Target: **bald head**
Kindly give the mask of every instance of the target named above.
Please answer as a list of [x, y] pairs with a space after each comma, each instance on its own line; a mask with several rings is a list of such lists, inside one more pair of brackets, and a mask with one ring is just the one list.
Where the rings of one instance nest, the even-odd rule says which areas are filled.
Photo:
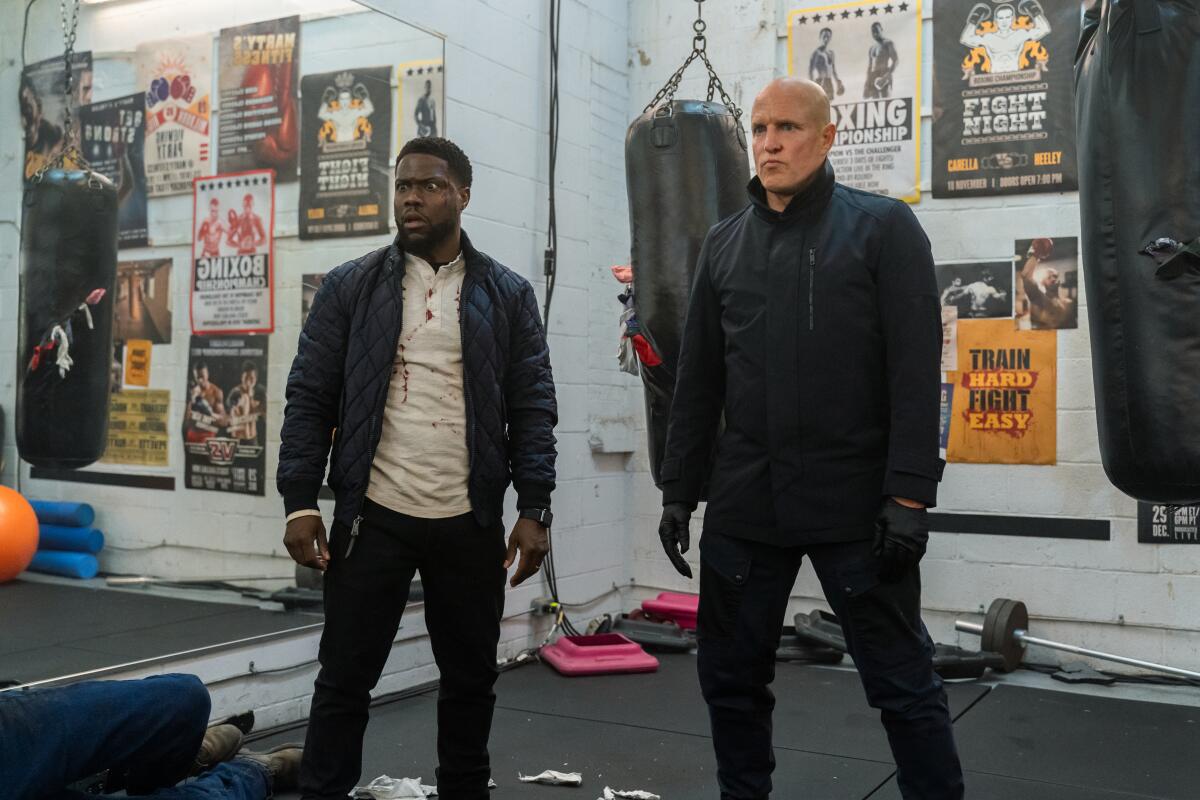
[[796, 76], [788, 76], [773, 80], [759, 92], [754, 101], [754, 109], [757, 110], [761, 104], [768, 104], [774, 107], [789, 106], [818, 126], [827, 125], [831, 120], [829, 98], [820, 85], [809, 79]]

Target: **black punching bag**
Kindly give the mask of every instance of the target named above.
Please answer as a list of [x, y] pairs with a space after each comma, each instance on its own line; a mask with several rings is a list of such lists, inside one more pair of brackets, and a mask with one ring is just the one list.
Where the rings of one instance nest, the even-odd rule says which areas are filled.
[[726, 106], [713, 101], [673, 100], [639, 116], [628, 129], [625, 152], [631, 232], [635, 308], [641, 331], [663, 363], [653, 367], [642, 361], [641, 369], [645, 390], [651, 473], [656, 484], [661, 486], [660, 469], [690, 288], [700, 248], [710, 227], [747, 205], [746, 186], [750, 178], [745, 138], [737, 120]]
[[111, 181], [92, 171], [53, 169], [28, 184], [24, 193], [21, 245], [19, 330], [17, 374], [18, 384], [15, 426], [19, 457], [38, 467], [79, 468], [98, 460], [106, 448], [111, 367], [113, 355], [112, 332], [118, 232], [117, 189]]
[[1105, 472], [1116, 487], [1141, 501], [1174, 504], [1200, 503], [1200, 11], [1195, 0], [1093, 0], [1086, 12], [1076, 63], [1076, 102], [1083, 260], [1089, 316], [1100, 445]]

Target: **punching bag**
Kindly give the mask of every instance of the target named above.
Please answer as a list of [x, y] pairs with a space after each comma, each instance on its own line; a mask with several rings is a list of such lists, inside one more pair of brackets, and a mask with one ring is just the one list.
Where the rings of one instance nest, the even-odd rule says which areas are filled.
[[112, 329], [118, 229], [117, 187], [108, 179], [89, 170], [51, 169], [25, 187], [21, 247], [17, 381], [18, 385], [15, 424], [18, 451], [22, 459], [38, 467], [79, 468], [96, 461], [106, 449], [110, 381], [113, 356]]
[[750, 178], [745, 137], [737, 119], [727, 106], [713, 101], [671, 100], [640, 115], [628, 129], [625, 152], [631, 230], [634, 307], [641, 331], [653, 350], [652, 358], [640, 360], [645, 392], [651, 473], [656, 484], [661, 486], [660, 471], [691, 284], [700, 248], [710, 227], [747, 205], [746, 186]]
[[1113, 485], [1141, 501], [1182, 505], [1200, 502], [1200, 13], [1195, 0], [1091, 0], [1085, 15], [1075, 74], [1083, 266], [1088, 306], [1098, 424], [1103, 466]]

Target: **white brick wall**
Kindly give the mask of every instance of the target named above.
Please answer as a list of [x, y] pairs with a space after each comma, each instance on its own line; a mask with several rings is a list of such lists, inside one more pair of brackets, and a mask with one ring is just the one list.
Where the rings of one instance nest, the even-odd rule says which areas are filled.
[[[1035, 619], [1031, 626], [1041, 635], [1200, 669], [1200, 594], [1194, 588], [1200, 547], [1143, 545], [1136, 542], [1136, 503], [1108, 484], [1100, 465], [1085, 306], [1080, 313], [1079, 330], [1059, 332], [1057, 467], [949, 465], [939, 498], [942, 511], [1107, 519], [1113, 523], [1111, 542], [1081, 541], [934, 533], [924, 567], [925, 602], [930, 628], [941, 641], [954, 641], [953, 616], [976, 611], [997, 595], [1024, 599]], [[1079, 236], [1078, 202], [1076, 193], [949, 201], [932, 199], [927, 193], [930, 170], [931, 22], [927, 17], [924, 28], [922, 171], [927, 195], [914, 209], [929, 234], [937, 260], [1007, 258], [1014, 240], [1036, 236]], [[738, 0], [704, 4], [709, 56], [734, 97], [748, 111], [755, 93], [770, 79], [786, 72], [786, 16], [798, 4], [780, 0]], [[693, 5], [664, 2], [630, 2], [630, 119], [638, 113], [690, 50]], [[654, 532], [660, 499], [644, 471], [636, 476], [631, 513], [633, 573], [638, 587], [697, 589], [677, 576], [660, 553]], [[822, 603], [818, 584], [807, 566], [796, 584], [794, 608], [806, 610]], [[703, 68], [690, 68], [679, 96], [698, 97], [705, 89]], [[1041, 661], [1054, 660], [1054, 653], [1034, 653]], [[961, 643], [973, 647], [979, 640], [964, 636]]]

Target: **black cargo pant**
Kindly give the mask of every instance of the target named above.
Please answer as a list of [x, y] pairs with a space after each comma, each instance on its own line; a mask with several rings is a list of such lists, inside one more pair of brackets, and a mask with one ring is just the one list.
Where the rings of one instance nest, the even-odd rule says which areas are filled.
[[[769, 796], [775, 760], [772, 748], [772, 713], [776, 700], [769, 687], [775, 676], [775, 659], [789, 598], [804, 556], [810, 557], [829, 604], [839, 620], [870, 704], [879, 710], [898, 769], [898, 783], [905, 800], [958, 800], [965, 793], [945, 692], [932, 667], [933, 643], [920, 617], [920, 574], [916, 568], [897, 583], [881, 583], [870, 540], [799, 547], [779, 547], [710, 532], [700, 537], [701, 560], [698, 669], [702, 691], [709, 708], [722, 800], [758, 800]], [[802, 796], [796, 789], [788, 796]]]
[[367, 500], [353, 550], [348, 557], [349, 529], [335, 522], [330, 543], [332, 560], [324, 579], [325, 623], [319, 653], [321, 668], [316, 681], [300, 776], [300, 788], [304, 800], [343, 800], [359, 779], [371, 689], [376, 685], [392, 647], [414, 574], [419, 569], [424, 593], [426, 623], [439, 673], [437, 787], [444, 800], [481, 800], [488, 797], [489, 756], [487, 747], [495, 700], [496, 656], [503, 608], [506, 552], [502, 522], [483, 529], [470, 514], [444, 519], [419, 519], [394, 512]]

